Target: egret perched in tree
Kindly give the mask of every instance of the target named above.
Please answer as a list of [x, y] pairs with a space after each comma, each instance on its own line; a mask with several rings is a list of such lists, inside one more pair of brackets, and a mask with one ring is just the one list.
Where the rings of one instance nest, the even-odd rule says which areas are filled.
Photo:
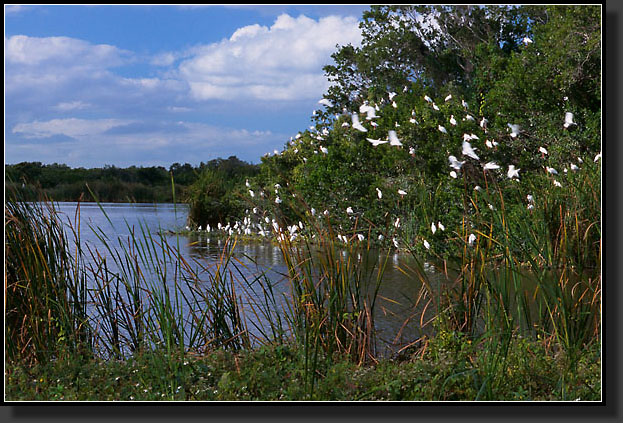
[[275, 203], [279, 204], [283, 202], [282, 201], [279, 197], [276, 197], [275, 202]]
[[407, 195], [407, 192], [401, 189], [398, 189], [398, 194], [402, 197], [404, 197], [404, 195]]
[[360, 234], [357, 234], [357, 236], [360, 242], [363, 241], [364, 241], [365, 238], [364, 235]]
[[485, 145], [489, 148], [493, 148], [493, 144], [490, 140], [486, 140], [485, 143]]
[[376, 189], [378, 198], [381, 199], [382, 199], [382, 194], [381, 190], [377, 187]]
[[444, 102], [446, 102], [452, 99], [452, 95], [450, 94], [447, 96], [446, 96], [444, 100], [446, 101]]
[[354, 212], [352, 208], [353, 207], [348, 206], [346, 210], [347, 214], [353, 214]]
[[467, 114], [465, 118], [465, 120], [474, 121], [475, 123], [475, 118], [469, 114]]
[[428, 101], [426, 102], [432, 103], [432, 99], [428, 96], [426, 94], [424, 97], [425, 101]]
[[352, 127], [362, 132], [367, 132], [367, 129], [361, 125], [358, 115], [355, 113], [353, 113], [352, 116]]
[[455, 126], [457, 125], [457, 122], [453, 115], [451, 115], [450, 119], [450, 123]]
[[409, 153], [411, 156], [415, 156], [415, 149], [413, 147], [409, 147]]
[[424, 247], [428, 250], [430, 248], [430, 244], [427, 242], [428, 241], [424, 239], [423, 242]]
[[369, 107], [366, 111], [367, 117], [366, 115], [366, 120], [371, 120], [379, 117], [376, 114], [376, 109], [372, 107]]
[[440, 110], [438, 106], [433, 102], [432, 105], [433, 109], [437, 111], [438, 111]]
[[392, 239], [393, 244], [397, 250], [399, 248], [399, 244], [395, 237], [393, 238]]
[[392, 130], [391, 129], [388, 133], [388, 137], [390, 142], [390, 145], [395, 146], [401, 146], [403, 145], [398, 138], [396, 132]]
[[480, 122], [480, 126], [485, 130], [485, 133], [487, 129], [487, 125], [488, 121], [484, 116]]
[[440, 130], [442, 133], [446, 134], [448, 133], [445, 127], [444, 127], [440, 125], [438, 125], [439, 132]]
[[555, 186], [560, 187], [562, 187], [561, 183], [556, 180], [553, 181], [553, 182]]
[[351, 125], [347, 122], [344, 122], [340, 125], [343, 127], [348, 127]]
[[389, 93], [388, 94], [390, 102], [397, 94], [396, 92], [395, 92], [391, 92]]
[[388, 140], [384, 140], [367, 138], [365, 139], [370, 142], [375, 147], [381, 144], [383, 144], [389, 142]]
[[398, 106], [396, 102], [394, 101], [392, 101], [392, 106], [393, 108], [397, 108]]
[[483, 169], [486, 170], [490, 170], [499, 169], [500, 167], [500, 166], [493, 162], [489, 162], [484, 165], [483, 164]]
[[601, 159], [601, 152], [597, 154], [594, 159], [594, 162], [596, 162]]
[[462, 146], [462, 154], [470, 157], [476, 160], [480, 160], [479, 159], [478, 155], [476, 155], [475, 150], [468, 141], [464, 140]]
[[460, 170], [465, 161], [458, 161], [456, 157], [452, 155], [448, 157], [450, 164], [450, 165], [453, 169]]
[[579, 167], [577, 165], [573, 164], [570, 165], [571, 170], [575, 172], [579, 170]]
[[520, 177], [519, 176], [519, 170], [521, 169], [516, 169], [514, 165], [509, 165], [508, 171], [507, 173], [507, 177], [511, 179]]
[[466, 109], [468, 108], [468, 104], [463, 98], [461, 101], [462, 106]]
[[436, 226], [434, 222], [432, 222], [431, 225], [431, 230], [434, 235], [437, 229]]
[[547, 167], [546, 165], [546, 172], [552, 174], [558, 174], [558, 172], [556, 171], [557, 170], [551, 167]]
[[451, 177], [455, 179], [458, 177], [457, 173], [455, 171], [451, 171], [450, 174]]
[[317, 102], [328, 107], [332, 107], [333, 105], [333, 103], [329, 100], [325, 98], [322, 99]]
[[470, 234], [468, 238], [468, 242], [469, 246], [472, 246], [475, 240], [476, 240], [476, 236], [474, 234]]
[[527, 46], [532, 43], [534, 42], [528, 37], [524, 37], [522, 40], [522, 42], [523, 42], [525, 46]]
[[570, 112], [566, 112], [565, 115], [565, 122], [563, 125], [564, 128], [568, 128], [569, 126], [576, 125], [576, 124], [573, 120], [574, 114]]
[[519, 135], [520, 131], [520, 126], [517, 124], [512, 124], [508, 123], [507, 125], [511, 130], [510, 136], [514, 138], [515, 138]]
[[540, 146], [538, 150], [542, 153], [542, 157], [544, 158], [544, 156], [548, 154], [548, 152], [544, 147]]
[[438, 228], [442, 231], [445, 231], [445, 229], [444, 225], [440, 222], [437, 223]]
[[249, 193], [251, 197], [254, 197], [255, 194], [254, 193], [252, 190], [249, 190]]
[[320, 150], [323, 152], [321, 153], [328, 154], [328, 149], [326, 147], [320, 146]]
[[247, 178], [245, 184], [247, 188], [250, 188], [250, 184], [248, 179]]

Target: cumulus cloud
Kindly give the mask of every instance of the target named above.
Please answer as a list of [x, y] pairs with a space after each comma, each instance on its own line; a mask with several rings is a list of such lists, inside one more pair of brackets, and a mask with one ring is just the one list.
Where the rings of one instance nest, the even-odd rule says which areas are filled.
[[230, 37], [219, 42], [195, 48], [193, 57], [182, 62], [179, 67], [179, 76], [188, 83], [192, 94], [197, 99], [240, 99], [249, 98], [267, 100], [284, 100], [318, 98], [328, 87], [328, 82], [323, 74], [322, 67], [330, 62], [330, 55], [335, 51], [336, 45], [352, 44], [359, 45], [361, 41], [361, 35], [356, 18], [350, 17], [329, 16], [315, 20], [302, 15], [297, 18], [282, 13], [276, 20], [273, 25], [269, 27], [256, 24], [239, 28]]
[[24, 35], [15, 35], [5, 40], [5, 59], [9, 64], [34, 66], [51, 65], [77, 67], [82, 69], [95, 68], [107, 68], [121, 65], [128, 60], [130, 53], [110, 45], [103, 44], [95, 45], [82, 40], [66, 37], [31, 37]]

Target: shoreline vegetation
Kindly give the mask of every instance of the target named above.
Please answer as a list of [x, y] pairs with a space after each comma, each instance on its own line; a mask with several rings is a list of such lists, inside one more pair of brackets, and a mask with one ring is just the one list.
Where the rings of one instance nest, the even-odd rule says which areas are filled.
[[[161, 169], [173, 200], [189, 203], [188, 226], [174, 235], [213, 236], [225, 241], [217, 262], [184, 258], [164, 233], [153, 234], [140, 226], [125, 240], [110, 240], [100, 232], [101, 252], [80, 243], [79, 204], [73, 221], [61, 222], [44, 188], [33, 192], [38, 201], [30, 204], [17, 176], [7, 187], [5, 208], [6, 304], [5, 385], [8, 401], [51, 400], [158, 400], [375, 401], [598, 401], [602, 400], [601, 155], [601, 10], [599, 6], [484, 6], [374, 6], [362, 16], [363, 45], [339, 47], [325, 73], [333, 83], [314, 114], [315, 125], [291, 138], [281, 150], [262, 156], [260, 165], [249, 165], [232, 157], [211, 162], [185, 183]], [[397, 250], [414, 260], [398, 269], [421, 288], [416, 298], [388, 300], [407, 301], [420, 311], [404, 318], [404, 326], [422, 328], [422, 332], [391, 357], [383, 357], [376, 339], [375, 313], [379, 312], [379, 291], [390, 252]], [[246, 277], [233, 253], [237, 244], [258, 239], [278, 245], [287, 268], [287, 293], [281, 296], [265, 273]], [[425, 269], [430, 260], [442, 264], [449, 283], [434, 282]], [[440, 28], [425, 32], [415, 13], [442, 21]], [[101, 191], [90, 191], [94, 199], [105, 201]]]

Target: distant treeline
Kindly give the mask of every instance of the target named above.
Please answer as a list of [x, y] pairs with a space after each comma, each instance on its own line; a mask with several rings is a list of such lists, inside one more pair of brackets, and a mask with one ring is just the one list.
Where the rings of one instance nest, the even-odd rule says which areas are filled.
[[64, 164], [43, 164], [39, 162], [23, 162], [16, 164], [5, 165], [5, 188], [22, 190], [28, 199], [35, 200], [40, 189], [54, 201], [87, 201], [120, 202], [153, 202], [160, 203], [173, 201], [173, 181], [175, 185], [175, 202], [186, 202], [188, 189], [204, 171], [212, 170], [217, 171], [224, 178], [239, 178], [240, 174], [248, 175], [256, 173], [257, 166], [240, 160], [233, 155], [226, 159], [214, 159], [195, 167], [189, 164], [174, 163], [167, 169], [161, 166], [120, 168], [115, 166], [107, 165], [101, 168], [72, 168]]

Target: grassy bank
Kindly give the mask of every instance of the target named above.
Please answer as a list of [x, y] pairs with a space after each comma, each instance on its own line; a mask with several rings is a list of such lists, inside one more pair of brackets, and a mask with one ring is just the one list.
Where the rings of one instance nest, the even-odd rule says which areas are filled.
[[483, 382], [487, 377], [486, 352], [478, 342], [472, 342], [456, 333], [442, 332], [414, 354], [399, 360], [382, 360], [374, 365], [359, 365], [339, 356], [319, 359], [317, 383], [312, 394], [305, 389], [305, 355], [297, 346], [287, 345], [270, 346], [234, 353], [216, 351], [203, 356], [170, 356], [160, 351], [145, 352], [125, 360], [75, 359], [59, 360], [27, 367], [11, 362], [5, 375], [7, 400], [66, 401], [306, 401], [462, 401], [483, 400], [506, 401], [599, 401], [601, 396], [600, 361], [600, 345], [595, 343], [585, 351], [576, 371], [567, 374], [563, 357], [555, 347], [545, 342], [515, 338], [510, 349], [506, 371], [495, 376], [504, 382], [497, 384], [492, 398], [484, 397]]

